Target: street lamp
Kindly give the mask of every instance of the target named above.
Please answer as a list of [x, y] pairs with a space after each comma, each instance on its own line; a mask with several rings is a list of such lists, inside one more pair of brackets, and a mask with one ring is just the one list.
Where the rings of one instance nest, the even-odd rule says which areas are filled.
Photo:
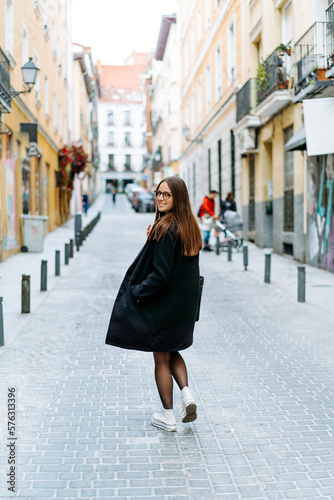
[[11, 92], [11, 98], [18, 96], [20, 94], [29, 93], [32, 89], [36, 82], [37, 75], [39, 70], [34, 63], [31, 57], [30, 57], [28, 62], [23, 65], [21, 69], [22, 71], [23, 80], [24, 84], [29, 86], [28, 90], [19, 91], [15, 91]]
[[199, 139], [191, 140], [189, 138], [189, 128], [187, 124], [185, 124], [182, 130], [184, 138], [185, 136], [186, 141], [193, 143], [198, 143], [202, 142], [202, 138], [200, 136]]

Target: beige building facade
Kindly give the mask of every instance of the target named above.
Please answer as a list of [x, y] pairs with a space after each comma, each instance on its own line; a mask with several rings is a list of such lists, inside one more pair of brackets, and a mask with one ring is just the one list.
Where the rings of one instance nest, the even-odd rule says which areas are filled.
[[[196, 212], [204, 196], [211, 189], [217, 190], [221, 199], [225, 198], [228, 192], [233, 192], [238, 207], [241, 203], [241, 174], [235, 155], [235, 141], [233, 129], [235, 124], [236, 93], [242, 69], [241, 64], [241, 1], [198, 0], [193, 2], [187, 1], [179, 3], [181, 67], [181, 100], [182, 152], [180, 160], [180, 174], [186, 181], [194, 208]], [[221, 210], [217, 202], [216, 207], [217, 214]]]

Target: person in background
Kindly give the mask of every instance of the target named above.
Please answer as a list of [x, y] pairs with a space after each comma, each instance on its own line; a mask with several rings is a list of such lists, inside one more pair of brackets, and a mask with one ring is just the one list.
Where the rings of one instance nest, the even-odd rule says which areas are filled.
[[201, 227], [203, 239], [203, 245], [204, 243], [203, 251], [212, 251], [210, 244], [211, 229], [213, 225], [213, 220], [209, 212], [207, 210], [203, 215], [201, 219]]
[[228, 210], [232, 211], [237, 212], [236, 203], [232, 192], [229, 192], [227, 195], [226, 199], [223, 201], [221, 201], [221, 214], [220, 212], [221, 217], [224, 217], [224, 213]]
[[87, 215], [88, 205], [88, 196], [85, 192], [83, 195], [82, 193], [82, 204], [83, 210], [85, 214], [86, 215]]
[[215, 190], [210, 190], [209, 194], [208, 196], [204, 196], [202, 204], [200, 208], [199, 213], [198, 215], [200, 219], [203, 217], [204, 212], [208, 211], [210, 215], [213, 219], [217, 218], [215, 214], [215, 197], [217, 196], [218, 192]]

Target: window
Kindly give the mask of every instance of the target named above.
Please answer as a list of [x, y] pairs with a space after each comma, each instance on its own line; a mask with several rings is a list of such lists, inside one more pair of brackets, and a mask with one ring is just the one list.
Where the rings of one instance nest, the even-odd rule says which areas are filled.
[[44, 0], [44, 10], [43, 14], [44, 28], [47, 29], [48, 29], [48, 1], [46, 0]]
[[113, 169], [115, 168], [114, 161], [114, 154], [109, 154], [108, 157], [108, 169]]
[[127, 146], [131, 146], [131, 132], [125, 132], [125, 145]]
[[14, 37], [14, 23], [13, 25], [14, 17], [14, 9], [13, 0], [6, 0], [6, 11], [5, 28], [6, 32], [5, 34], [6, 38], [5, 45], [7, 51], [12, 55], [13, 55], [14, 47], [14, 41], [13, 43]]
[[130, 110], [125, 110], [125, 115], [124, 113], [125, 118], [124, 123], [125, 126], [130, 126], [131, 124], [131, 120], [130, 122], [131, 117], [130, 114]]
[[216, 49], [215, 66], [215, 83], [216, 101], [217, 101], [221, 98], [222, 94], [222, 58], [221, 49], [221, 45], [220, 42]]
[[116, 145], [114, 143], [114, 132], [108, 132], [108, 146], [112, 146]]
[[231, 164], [231, 190], [233, 194], [234, 197], [235, 193], [235, 138], [233, 130], [230, 130], [230, 144]]
[[55, 92], [53, 92], [53, 122], [54, 128], [56, 131], [57, 127], [57, 101]]
[[197, 36], [197, 43], [200, 43], [202, 36], [202, 12], [201, 5], [199, 5], [197, 11], [196, 28], [197, 28], [196, 32]]
[[208, 30], [211, 24], [211, 0], [205, 0], [205, 27], [206, 31]]
[[49, 83], [47, 75], [45, 75], [44, 78], [44, 99], [45, 113], [48, 117], [49, 115]]
[[[294, 231], [294, 153], [291, 151], [284, 151], [284, 231]], [[284, 129], [284, 144], [286, 144], [293, 134], [293, 126]]]
[[230, 86], [236, 78], [236, 49], [235, 30], [234, 21], [233, 21], [228, 28], [228, 66], [228, 80]]
[[114, 125], [114, 117], [113, 110], [108, 110], [107, 113], [107, 125]]
[[208, 191], [209, 193], [212, 188], [211, 177], [211, 149], [208, 149]]
[[184, 52], [184, 76], [185, 78], [188, 74], [189, 70], [189, 44], [188, 40], [186, 40]]
[[22, 24], [22, 65], [23, 65], [27, 62], [28, 62], [29, 57], [28, 56], [28, 32], [24, 24]]
[[198, 117], [198, 121], [200, 124], [203, 118], [203, 91], [202, 78], [200, 78], [198, 82], [197, 97], [197, 109]]
[[249, 158], [249, 211], [248, 218], [249, 216], [248, 225], [248, 230], [250, 231], [254, 231], [255, 229], [255, 155], [250, 153]]
[[[36, 97], [39, 99], [40, 85], [40, 71], [38, 71], [37, 74], [35, 86]], [[34, 54], [35, 64], [38, 69], [39, 67], [39, 55], [35, 49]]]
[[60, 103], [58, 106], [58, 129], [59, 135], [61, 138], [62, 134], [62, 108]]
[[190, 33], [190, 60], [191, 64], [194, 64], [195, 58], [195, 41], [194, 26], [192, 25]]
[[189, 126], [190, 130], [192, 130], [192, 132], [195, 128], [195, 96], [194, 91], [191, 96], [191, 122]]
[[211, 67], [209, 63], [206, 68], [205, 77], [205, 91], [206, 97], [205, 95], [206, 105], [206, 113], [209, 113], [211, 109], [211, 90], [212, 92], [211, 85]]
[[126, 170], [131, 170], [131, 155], [126, 155], [126, 159], [125, 166], [124, 164]]

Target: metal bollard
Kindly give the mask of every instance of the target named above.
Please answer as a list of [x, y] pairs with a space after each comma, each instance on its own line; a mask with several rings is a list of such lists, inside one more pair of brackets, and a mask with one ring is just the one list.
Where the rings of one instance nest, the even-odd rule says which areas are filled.
[[3, 315], [3, 306], [2, 301], [3, 303], [3, 297], [0, 297], [0, 346], [4, 346], [4, 332]]
[[55, 253], [55, 276], [60, 276], [60, 250], [56, 250]]
[[76, 248], [78, 252], [80, 249], [80, 234], [78, 231], [76, 234]]
[[70, 239], [70, 258], [73, 258], [74, 256], [74, 240], [72, 239]]
[[230, 240], [228, 240], [228, 261], [231, 262], [232, 260], [232, 241]]
[[216, 255], [219, 255], [220, 253], [220, 239], [218, 235], [216, 238]]
[[40, 290], [43, 291], [47, 291], [47, 262], [46, 260], [42, 260], [41, 263], [41, 283]]
[[243, 262], [245, 269], [246, 270], [247, 270], [248, 264], [248, 247], [247, 243], [244, 243], [243, 246]]
[[28, 275], [22, 275], [21, 296], [21, 313], [30, 313], [30, 276]]
[[70, 247], [71, 246], [67, 243], [65, 243], [65, 254], [64, 252], [65, 258], [65, 265], [68, 265], [69, 263]]
[[306, 280], [305, 267], [303, 266], [298, 266], [298, 302], [305, 302], [305, 290]]
[[265, 255], [265, 271], [264, 282], [266, 283], [270, 283], [271, 264], [271, 252], [266, 252]]

